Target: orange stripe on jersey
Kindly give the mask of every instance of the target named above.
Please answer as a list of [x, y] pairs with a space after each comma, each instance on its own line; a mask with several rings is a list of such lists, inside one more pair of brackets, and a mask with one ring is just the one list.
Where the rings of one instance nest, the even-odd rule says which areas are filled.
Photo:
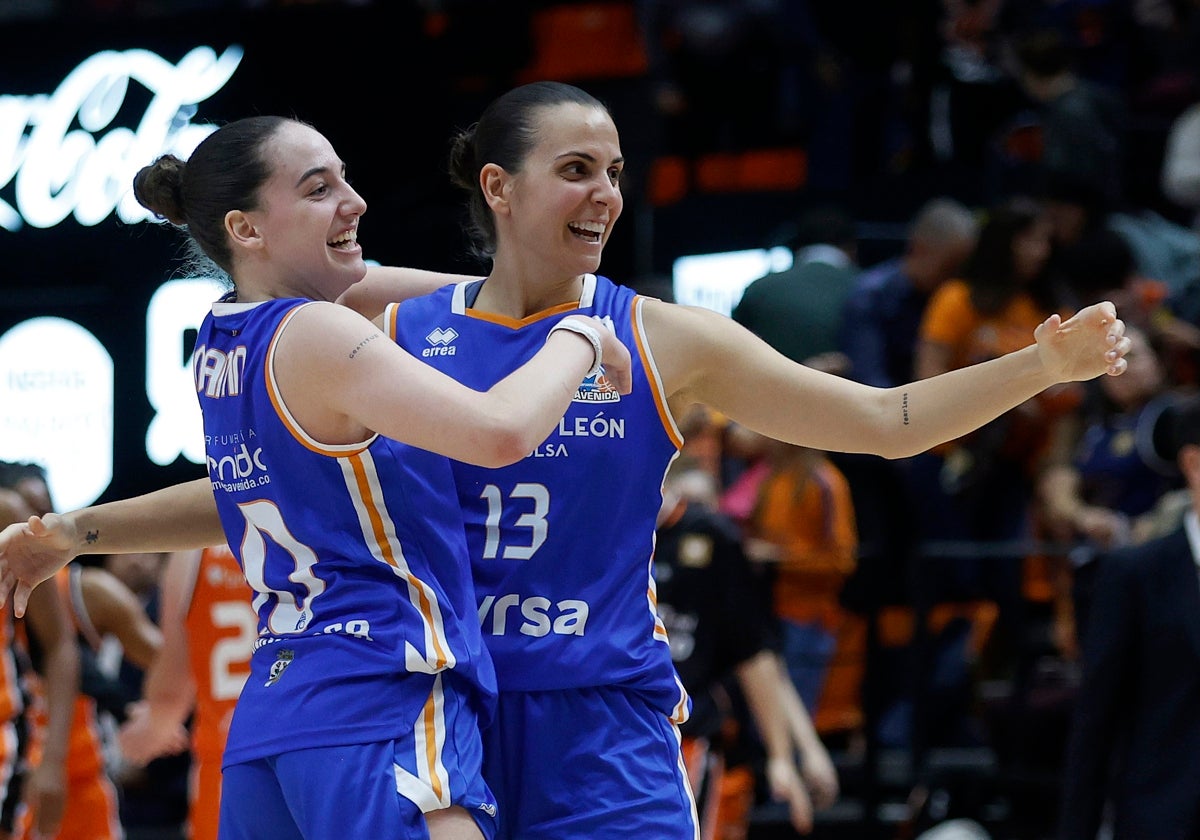
[[446, 668], [449, 662], [446, 648], [434, 617], [434, 612], [425, 583], [409, 572], [406, 565], [398, 560], [393, 549], [393, 540], [389, 538], [390, 532], [385, 525], [379, 503], [375, 501], [372, 483], [367, 474], [365, 459], [358, 454], [347, 459], [351, 466], [363, 508], [369, 519], [373, 534], [384, 562], [404, 576], [418, 599], [418, 607], [430, 632], [430, 636], [436, 658], [432, 666], [439, 670]]
[[438, 770], [438, 758], [437, 695], [440, 689], [440, 678], [435, 684], [434, 689], [426, 703], [422, 715], [425, 734], [425, 748], [430, 784], [440, 803], [444, 796], [441, 776]]
[[578, 301], [574, 301], [557, 305], [522, 318], [518, 319], [503, 315], [471, 309], [465, 311], [464, 316], [517, 329], [555, 315], [572, 311], [580, 307]]
[[644, 330], [641, 314], [641, 307], [645, 298], [639, 294], [634, 300], [631, 310], [631, 324], [639, 356], [651, 386], [655, 404], [664, 429], [677, 449], [681, 449], [684, 442], [681, 434], [668, 406], [664, 387], [654, 361]]
[[299, 443], [313, 452], [334, 457], [343, 456], [360, 452], [367, 448], [377, 435], [372, 435], [363, 442], [345, 445], [326, 445], [312, 439], [300, 426], [291, 415], [279, 392], [273, 369], [276, 347], [284, 330], [291, 320], [306, 304], [301, 304], [290, 311], [281, 319], [270, 342], [266, 355], [265, 368], [265, 387], [273, 407], [282, 424]]

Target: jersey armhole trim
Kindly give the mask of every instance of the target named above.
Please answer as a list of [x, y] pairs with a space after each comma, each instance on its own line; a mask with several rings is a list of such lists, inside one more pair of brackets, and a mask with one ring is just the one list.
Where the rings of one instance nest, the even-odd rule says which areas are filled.
[[641, 310], [645, 298], [639, 295], [634, 298], [631, 308], [631, 324], [638, 352], [650, 384], [653, 397], [660, 419], [668, 436], [678, 450], [683, 447], [683, 437], [669, 408], [663, 384], [655, 363], [651, 349], [645, 333]]
[[314, 303], [310, 301], [299, 305], [292, 309], [281, 319], [270, 342], [265, 356], [264, 367], [265, 385], [269, 397], [278, 417], [289, 432], [301, 445], [316, 453], [333, 457], [343, 457], [355, 454], [368, 448], [379, 435], [373, 434], [362, 442], [338, 445], [322, 443], [311, 437], [301, 426], [291, 414], [282, 397], [275, 377], [274, 366], [275, 353], [281, 336], [293, 317], [303, 308]]

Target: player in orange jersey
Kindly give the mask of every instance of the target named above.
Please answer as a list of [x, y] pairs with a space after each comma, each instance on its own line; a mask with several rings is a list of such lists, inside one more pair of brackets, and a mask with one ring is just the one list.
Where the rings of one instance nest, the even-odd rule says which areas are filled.
[[193, 840], [216, 840], [221, 781], [221, 758], [234, 705], [249, 673], [249, 661], [258, 628], [250, 592], [235, 557], [225, 545], [170, 555], [161, 581], [163, 649], [146, 674], [142, 701], [134, 706], [129, 719], [119, 732], [119, 743], [127, 759], [138, 764], [188, 748], [186, 721], [194, 709], [191, 727], [192, 772], [187, 836]]
[[[19, 837], [64, 840], [119, 840], [125, 836], [120, 821], [117, 791], [107, 772], [98, 703], [87, 691], [88, 681], [85, 677], [84, 688], [76, 697], [66, 760], [67, 802], [61, 827], [57, 834], [47, 835], [33, 830], [31, 818], [22, 819]], [[97, 654], [105, 637], [113, 637], [120, 642], [124, 657], [139, 668], [146, 668], [154, 660], [161, 645], [161, 632], [150, 619], [132, 591], [114, 575], [103, 568], [72, 563], [59, 572], [54, 579], [63, 602], [67, 605], [81, 646]], [[31, 707], [33, 730], [28, 761], [37, 767], [42, 758], [42, 742], [47, 722], [45, 705], [40, 698], [40, 689], [34, 689]]]

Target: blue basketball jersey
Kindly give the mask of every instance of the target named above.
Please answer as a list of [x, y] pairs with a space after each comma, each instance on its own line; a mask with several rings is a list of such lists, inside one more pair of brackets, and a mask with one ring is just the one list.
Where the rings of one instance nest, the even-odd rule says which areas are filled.
[[199, 330], [192, 368], [203, 412], [208, 468], [224, 530], [253, 591], [259, 626], [249, 677], [235, 710], [225, 755], [226, 765], [304, 748], [367, 743], [404, 737], [428, 739], [430, 756], [437, 752], [445, 733], [433, 681], [441, 672], [446, 691], [467, 692], [485, 724], [495, 700], [495, 675], [478, 629], [464, 534], [450, 464], [446, 458], [377, 435], [357, 445], [331, 446], [316, 442], [295, 424], [278, 392], [273, 373], [274, 343], [305, 300], [285, 299], [256, 303], [216, 303]]
[[657, 617], [652, 562], [655, 523], [665, 471], [681, 445], [681, 437], [669, 413], [651, 355], [641, 333], [641, 297], [605, 278], [587, 275], [581, 299], [517, 320], [468, 309], [466, 292], [478, 280], [446, 287], [430, 295], [388, 307], [385, 324], [399, 344], [426, 362], [472, 388], [485, 391], [533, 356], [544, 344], [551, 328], [567, 313], [606, 317], [634, 358], [632, 393], [622, 397], [601, 373], [583, 382], [557, 430], [520, 462], [497, 470], [451, 461], [465, 519], [481, 631], [494, 660], [501, 691], [529, 691], [617, 685], [637, 692], [675, 721], [687, 719], [689, 700], [675, 674], [663, 625]]

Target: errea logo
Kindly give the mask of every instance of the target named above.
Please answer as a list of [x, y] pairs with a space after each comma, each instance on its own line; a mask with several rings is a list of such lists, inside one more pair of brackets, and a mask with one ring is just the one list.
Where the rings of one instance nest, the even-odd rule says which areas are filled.
[[432, 346], [422, 349], [421, 353], [422, 357], [455, 355], [457, 349], [451, 343], [460, 335], [452, 328], [443, 329], [439, 327], [428, 333], [425, 339]]

